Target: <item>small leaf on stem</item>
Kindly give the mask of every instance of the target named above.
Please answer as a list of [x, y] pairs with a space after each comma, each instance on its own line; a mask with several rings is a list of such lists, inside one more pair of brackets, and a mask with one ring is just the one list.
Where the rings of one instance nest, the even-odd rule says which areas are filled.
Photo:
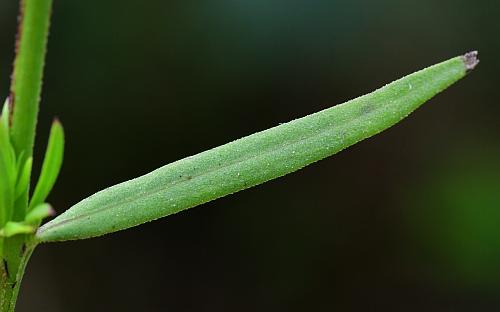
[[25, 219], [25, 223], [30, 224], [37, 225], [44, 219], [50, 216], [56, 215], [54, 210], [50, 204], [45, 203], [35, 207], [27, 214]]
[[19, 198], [28, 188], [30, 180], [30, 178], [32, 167], [32, 157], [31, 157], [26, 160], [26, 161], [22, 169], [23, 170], [18, 171], [18, 176], [15, 191], [15, 199]]
[[22, 234], [28, 234], [32, 233], [36, 230], [33, 226], [25, 224], [21, 222], [14, 222], [8, 221], [2, 229], [0, 229], [0, 236], [3, 237], [11, 237], [15, 235]]
[[56, 181], [63, 161], [64, 145], [64, 132], [61, 123], [57, 120], [55, 120], [52, 125], [48, 144], [40, 176], [31, 199], [29, 207], [29, 211], [36, 206], [44, 202], [50, 192]]

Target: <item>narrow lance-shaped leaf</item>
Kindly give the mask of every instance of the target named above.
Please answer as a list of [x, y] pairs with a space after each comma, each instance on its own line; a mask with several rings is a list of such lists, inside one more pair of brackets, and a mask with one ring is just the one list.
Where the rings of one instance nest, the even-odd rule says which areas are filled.
[[4, 224], [10, 217], [12, 213], [14, 201], [14, 196], [16, 177], [16, 164], [15, 155], [10, 141], [8, 124], [5, 123], [3, 116], [0, 119], [0, 226]]
[[36, 230], [33, 226], [19, 222], [14, 222], [10, 221], [6, 223], [6, 225], [1, 229], [0, 230], [0, 237], [11, 237], [15, 235], [24, 234], [28, 234], [32, 233]]
[[44, 203], [33, 208], [26, 216], [24, 222], [27, 224], [34, 225], [38, 226], [41, 221], [45, 218], [51, 216], [55, 213], [53, 209], [49, 204], [45, 203]]
[[39, 179], [36, 186], [29, 206], [29, 210], [43, 203], [50, 192], [56, 181], [63, 161], [64, 145], [64, 132], [62, 126], [58, 120], [55, 120], [52, 125], [48, 144]]
[[28, 188], [29, 186], [30, 178], [32, 167], [32, 157], [31, 157], [26, 160], [26, 161], [23, 167], [18, 167], [18, 175], [15, 190], [15, 199], [19, 198]]
[[54, 241], [89, 238], [124, 229], [178, 212], [235, 192], [254, 186], [297, 170], [307, 165], [334, 154], [397, 123], [425, 102], [461, 78], [478, 63], [475, 52], [454, 58], [407, 76], [371, 93], [348, 102], [241, 139], [165, 166], [139, 178], [119, 184], [97, 193], [82, 201], [39, 229], [37, 236], [40, 241]]

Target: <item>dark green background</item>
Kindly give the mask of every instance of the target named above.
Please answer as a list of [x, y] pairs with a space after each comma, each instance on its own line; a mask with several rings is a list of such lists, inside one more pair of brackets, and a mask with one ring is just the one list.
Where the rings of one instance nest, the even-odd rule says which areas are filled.
[[[44, 245], [35, 252], [25, 277], [18, 311], [500, 311], [500, 93], [498, 76], [500, 67], [500, 1], [431, 0], [409, 1], [313, 1], [309, 0], [137, 1], [55, 1], [36, 151], [38, 170], [52, 116], [58, 116], [66, 127], [67, 143], [64, 168], [50, 201], [60, 213], [83, 198], [107, 186], [144, 174], [162, 165], [252, 133], [351, 99], [411, 72], [473, 49], [480, 50], [481, 64], [474, 73], [433, 100], [397, 126], [338, 155], [279, 180], [140, 227], [93, 240]], [[16, 0], [0, 1], [0, 98], [8, 95], [17, 12]]]

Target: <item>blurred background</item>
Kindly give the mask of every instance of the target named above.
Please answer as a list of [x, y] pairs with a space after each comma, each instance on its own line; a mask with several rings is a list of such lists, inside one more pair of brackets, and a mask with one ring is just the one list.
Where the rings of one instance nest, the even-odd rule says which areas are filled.
[[[477, 48], [482, 63], [470, 76], [439, 95], [400, 124], [335, 156], [286, 177], [143, 226], [97, 239], [40, 246], [33, 256], [20, 294], [19, 311], [500, 311], [500, 99], [498, 84], [500, 45], [500, 2], [483, 0], [357, 1], [237, 0], [118, 1], [55, 1], [36, 151], [37, 173], [52, 118], [57, 115], [66, 127], [67, 145], [63, 172], [49, 200], [59, 212], [100, 189], [137, 176], [178, 159], [354, 98], [411, 72]], [[0, 1], [0, 97], [7, 97], [12, 63], [18, 1]]]

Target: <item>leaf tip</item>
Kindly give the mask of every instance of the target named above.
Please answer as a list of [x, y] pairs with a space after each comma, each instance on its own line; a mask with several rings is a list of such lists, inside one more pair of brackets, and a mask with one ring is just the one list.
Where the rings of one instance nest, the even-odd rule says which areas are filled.
[[57, 125], [61, 127], [62, 127], [62, 124], [59, 118], [58, 117], [54, 117], [53, 120], [53, 125]]
[[478, 51], [472, 51], [467, 53], [462, 56], [462, 59], [465, 65], [467, 74], [468, 73], [471, 72], [479, 63], [480, 61], [478, 57]]

